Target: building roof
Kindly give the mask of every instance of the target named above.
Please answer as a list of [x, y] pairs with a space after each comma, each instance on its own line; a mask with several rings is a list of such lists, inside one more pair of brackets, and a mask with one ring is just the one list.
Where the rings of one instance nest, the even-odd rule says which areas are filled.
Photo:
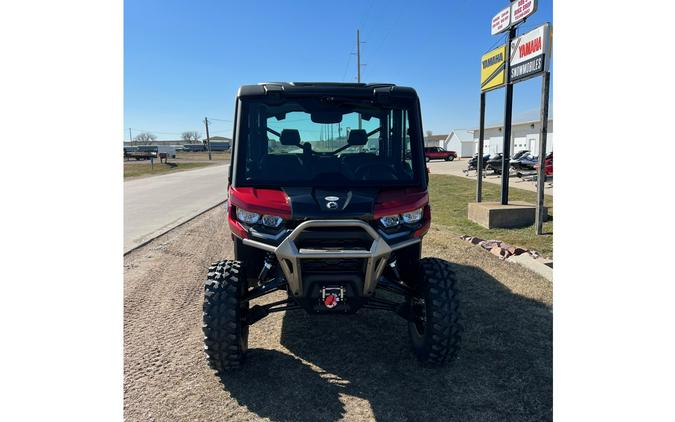
[[453, 133], [459, 138], [460, 142], [472, 142], [474, 139], [473, 134], [473, 130], [461, 129], [453, 129], [447, 138], [449, 140]]
[[448, 135], [429, 135], [431, 136], [426, 136], [424, 137], [424, 141], [439, 141], [447, 139]]
[[[517, 122], [512, 122], [512, 127], [519, 126], [535, 124], [541, 123], [539, 119], [535, 120], [533, 120]], [[493, 123], [485, 126], [485, 130], [492, 129], [502, 128], [503, 127], [503, 123]], [[549, 127], [553, 125], [553, 120], [552, 118], [548, 120]], [[471, 130], [475, 132], [476, 132], [480, 129], [476, 128]]]

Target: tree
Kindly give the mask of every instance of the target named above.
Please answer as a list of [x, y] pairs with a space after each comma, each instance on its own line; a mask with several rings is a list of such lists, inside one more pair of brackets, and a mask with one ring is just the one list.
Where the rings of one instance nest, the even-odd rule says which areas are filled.
[[143, 132], [134, 137], [134, 141], [137, 143], [147, 144], [151, 144], [153, 142], [157, 139], [157, 136], [149, 132]]
[[201, 134], [199, 132], [195, 131], [186, 131], [182, 133], [181, 137], [183, 141], [188, 142], [197, 142], [201, 139]]
[[426, 132], [426, 136], [429, 137], [431, 137], [433, 133], [432, 132], [431, 130], [427, 130]]

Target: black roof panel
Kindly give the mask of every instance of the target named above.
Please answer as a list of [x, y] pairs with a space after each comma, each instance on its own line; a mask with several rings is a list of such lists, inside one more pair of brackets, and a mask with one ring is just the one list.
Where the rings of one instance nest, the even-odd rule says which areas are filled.
[[351, 95], [365, 97], [374, 96], [376, 93], [381, 94], [386, 94], [399, 97], [417, 97], [416, 91], [412, 88], [399, 86], [389, 83], [353, 83], [331, 82], [264, 82], [256, 85], [244, 85], [239, 88], [238, 97], [260, 96], [264, 96], [270, 93], [276, 93], [280, 95], [327, 94], [332, 94]]

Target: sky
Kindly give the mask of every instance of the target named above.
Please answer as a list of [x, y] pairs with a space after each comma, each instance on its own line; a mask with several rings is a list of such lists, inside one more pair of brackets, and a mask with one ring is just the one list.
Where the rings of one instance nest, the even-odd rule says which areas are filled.
[[[134, 0], [124, 2], [124, 140], [143, 131], [150, 131], [160, 139], [180, 139], [181, 132], [194, 130], [205, 136], [203, 117], [210, 119], [210, 135], [231, 137], [235, 95], [239, 86], [266, 81], [323, 81], [356, 82], [356, 30], [360, 28], [361, 42], [362, 82], [383, 82], [415, 87], [421, 101], [424, 130], [444, 135], [455, 129], [472, 129], [479, 126], [480, 56], [503, 42], [506, 34], [490, 35], [490, 19], [509, 4], [508, 0], [461, 1], [457, 0], [414, 2], [397, 0], [287, 1]], [[533, 78], [514, 86], [513, 121], [538, 119], [542, 78]], [[503, 122], [504, 88], [488, 92], [486, 99], [486, 124]], [[518, 35], [552, 20], [552, 0], [540, 0], [537, 12], [520, 25]], [[551, 84], [551, 104], [554, 90]]]

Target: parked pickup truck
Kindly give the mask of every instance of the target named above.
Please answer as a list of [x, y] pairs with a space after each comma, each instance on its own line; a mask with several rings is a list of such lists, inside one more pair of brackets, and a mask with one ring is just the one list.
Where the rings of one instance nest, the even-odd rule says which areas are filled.
[[425, 147], [424, 150], [426, 163], [434, 159], [441, 159], [447, 161], [451, 161], [458, 157], [456, 151], [447, 151], [441, 147]]

